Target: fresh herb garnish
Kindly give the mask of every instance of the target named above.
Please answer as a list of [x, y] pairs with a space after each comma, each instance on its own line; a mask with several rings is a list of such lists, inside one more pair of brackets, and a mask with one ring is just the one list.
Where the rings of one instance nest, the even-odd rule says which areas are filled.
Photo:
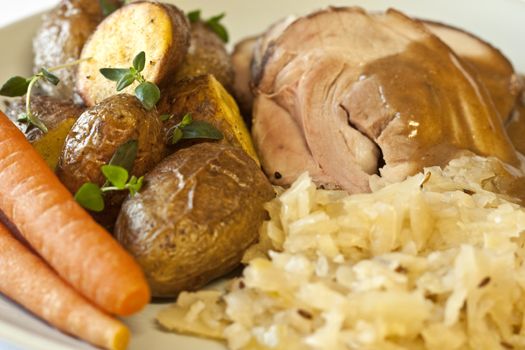
[[159, 117], [162, 122], [166, 122], [173, 118], [175, 116], [168, 114], [164, 114]]
[[99, 186], [93, 183], [84, 183], [75, 194], [75, 200], [84, 208], [95, 212], [99, 212], [103, 211], [105, 206], [102, 192]]
[[171, 143], [175, 144], [184, 139], [205, 139], [220, 140], [223, 138], [223, 134], [211, 124], [203, 121], [194, 121], [191, 116], [191, 114], [186, 114], [183, 118], [181, 122], [174, 126], [172, 130]]
[[90, 58], [79, 60], [62, 65], [50, 68], [42, 68], [34, 75], [28, 78], [17, 76], [10, 78], [0, 89], [0, 95], [8, 97], [17, 97], [26, 96], [26, 111], [18, 116], [18, 121], [23, 122], [36, 127], [45, 133], [48, 131], [47, 127], [31, 112], [31, 95], [33, 87], [40, 81], [45, 81], [55, 86], [60, 83], [60, 79], [55, 75], [52, 72], [71, 67], [78, 64], [83, 61], [87, 60]]
[[206, 20], [201, 19], [201, 10], [195, 10], [188, 13], [187, 16], [191, 23], [195, 23], [202, 20], [214, 33], [215, 32], [223, 42], [228, 43], [229, 39], [229, 35], [227, 30], [224, 25], [220, 21], [225, 17], [225, 13], [220, 14], [212, 17]]
[[203, 121], [193, 121], [192, 123], [186, 126], [182, 129], [183, 133], [183, 139], [205, 139], [220, 140], [223, 138], [223, 134], [211, 124]]
[[122, 167], [129, 172], [131, 171], [138, 152], [138, 140], [130, 140], [120, 146], [116, 151], [108, 164]]
[[147, 81], [141, 73], [144, 70], [146, 62], [146, 56], [145, 52], [140, 52], [133, 60], [132, 67], [128, 68], [104, 68], [100, 69], [100, 73], [106, 78], [117, 83], [116, 86], [117, 91], [121, 91], [137, 81], [139, 84], [135, 89], [135, 95], [141, 102], [146, 109], [150, 110], [154, 108], [160, 98], [160, 90], [157, 85], [151, 82]]
[[137, 140], [130, 140], [119, 147], [108, 164], [101, 167], [101, 171], [106, 180], [102, 187], [90, 182], [83, 184], [79, 189], [75, 195], [75, 200], [82, 206], [87, 209], [95, 212], [99, 212], [103, 211], [105, 206], [104, 201], [104, 194], [113, 191], [129, 191], [132, 197], [139, 192], [143, 184], [143, 177], [129, 176], [131, 170], [137, 154], [138, 144]]
[[82, 207], [95, 212], [99, 212], [103, 211], [105, 207], [104, 200], [104, 194], [111, 191], [117, 191], [128, 190], [132, 196], [139, 192], [143, 184], [143, 177], [138, 178], [134, 176], [129, 177], [128, 171], [122, 167], [113, 165], [103, 165], [101, 170], [109, 184], [101, 187], [93, 183], [86, 183], [81, 186], [75, 195], [75, 199]]
[[187, 13], [187, 16], [189, 20], [191, 23], [195, 23], [201, 20], [201, 10], [194, 10]]

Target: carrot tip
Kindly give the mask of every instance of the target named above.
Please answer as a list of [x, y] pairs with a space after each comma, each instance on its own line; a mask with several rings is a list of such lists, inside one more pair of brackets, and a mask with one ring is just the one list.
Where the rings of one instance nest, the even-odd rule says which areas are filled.
[[124, 350], [127, 348], [130, 338], [130, 332], [127, 327], [123, 326], [122, 326], [117, 332], [112, 340], [112, 341], [108, 348], [111, 350]]
[[129, 293], [126, 293], [119, 306], [116, 311], [116, 314], [120, 316], [128, 316], [133, 314], [141, 310], [149, 303], [150, 299], [150, 294], [149, 287], [145, 286], [141, 286], [134, 291]]

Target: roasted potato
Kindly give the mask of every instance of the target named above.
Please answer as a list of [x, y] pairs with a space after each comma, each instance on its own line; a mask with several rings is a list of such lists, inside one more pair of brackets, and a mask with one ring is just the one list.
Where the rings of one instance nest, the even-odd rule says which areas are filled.
[[[161, 122], [156, 111], [146, 111], [141, 103], [136, 97], [126, 94], [119, 94], [111, 97], [84, 112], [73, 125], [66, 138], [57, 169], [57, 174], [67, 188], [74, 194], [84, 183], [90, 182], [103, 185], [105, 180], [100, 168], [109, 162], [119, 147], [128, 141], [133, 140], [138, 140], [138, 152], [131, 173], [138, 177], [143, 175], [154, 167], [165, 156], [165, 145]], [[118, 193], [106, 196], [106, 211], [97, 217], [104, 226], [111, 227], [118, 213], [118, 209], [125, 196], [123, 193]]]
[[65, 140], [68, 134], [76, 120], [73, 118], [68, 118], [60, 123], [57, 127], [51, 130], [32, 144], [37, 151], [44, 159], [51, 169], [55, 170], [58, 164], [58, 161], [60, 157]]
[[[92, 106], [115, 94], [115, 82], [108, 80], [98, 71], [102, 68], [126, 68], [130, 67], [135, 56], [143, 50], [146, 54], [146, 65], [143, 74], [146, 80], [159, 84], [166, 78], [172, 78], [177, 68], [184, 59], [188, 50], [190, 37], [189, 23], [185, 15], [174, 6], [155, 2], [135, 2], [121, 8], [104, 19], [83, 48], [81, 57], [90, 59], [81, 63], [78, 68], [77, 85], [77, 90], [87, 106]], [[132, 93], [136, 86], [136, 83], [121, 92]]]
[[[98, 0], [62, 0], [57, 7], [44, 15], [42, 24], [33, 40], [34, 66], [35, 72], [43, 67], [49, 68], [67, 63], [79, 59], [83, 47], [89, 37], [103, 18], [102, 12]], [[63, 99], [74, 99], [74, 90], [76, 78], [76, 66], [54, 72], [62, 81], [56, 86], [42, 81], [41, 88], [45, 93]], [[105, 0], [118, 6], [118, 0]]]
[[144, 270], [155, 297], [172, 297], [181, 291], [198, 289], [212, 280], [223, 275], [238, 266], [244, 251], [258, 238], [258, 229], [267, 215], [262, 205], [274, 197], [273, 188], [256, 163], [239, 148], [215, 143], [201, 143], [179, 151], [167, 158], [145, 177], [145, 184], [141, 192], [124, 202], [115, 229], [116, 238], [137, 260]]
[[231, 57], [234, 70], [234, 77], [233, 92], [242, 114], [247, 123], [251, 123], [251, 118], [254, 95], [251, 89], [251, 66], [254, 54], [254, 49], [257, 43], [258, 37], [249, 37], [236, 44]]
[[199, 21], [191, 24], [191, 36], [190, 47], [184, 61], [181, 66], [177, 71], [175, 80], [178, 81], [199, 76], [206, 74], [212, 74], [227, 90], [231, 90], [233, 83], [233, 65], [224, 43], [215, 32], [208, 27], [205, 23]]
[[[64, 120], [71, 119], [76, 120], [82, 113], [84, 109], [68, 100], [64, 100], [48, 96], [40, 96], [36, 95], [31, 97], [31, 112], [51, 131], [59, 126]], [[6, 109], [6, 114], [25, 135], [28, 140], [32, 143], [36, 142], [43, 136], [43, 132], [35, 127], [28, 128], [27, 124], [18, 121], [19, 114], [26, 112], [26, 97], [10, 101]]]
[[31, 111], [48, 129], [48, 133], [44, 134], [41, 130], [35, 127], [29, 127], [27, 123], [18, 122], [18, 116], [22, 113], [26, 112], [25, 98], [14, 100], [9, 103], [6, 113], [9, 117], [25, 135], [28, 140], [45, 160], [52, 169], [56, 168], [61, 151], [66, 137], [71, 127], [79, 116], [83, 113], [83, 108], [75, 104], [71, 101], [63, 100], [48, 96], [31, 96]]
[[238, 107], [235, 101], [218, 81], [211, 75], [206, 75], [188, 80], [172, 86], [163, 92], [158, 107], [161, 114], [168, 114], [173, 116], [170, 120], [164, 123], [164, 128], [168, 142], [172, 128], [181, 121], [184, 115], [190, 113], [194, 120], [205, 121], [210, 123], [222, 132], [224, 136], [223, 143], [227, 143], [242, 148], [257, 162], [259, 163], [250, 135], [244, 122], [240, 115]]

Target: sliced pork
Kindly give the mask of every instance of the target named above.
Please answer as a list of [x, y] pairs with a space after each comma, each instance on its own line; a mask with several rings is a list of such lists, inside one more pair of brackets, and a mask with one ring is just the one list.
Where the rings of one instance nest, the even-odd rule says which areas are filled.
[[298, 19], [287, 26], [281, 34], [270, 41], [262, 57], [259, 72], [253, 76], [256, 89], [254, 113], [253, 137], [265, 171], [275, 184], [288, 185], [302, 172], [308, 170], [319, 186], [344, 189], [352, 193], [369, 191], [369, 177], [377, 173], [393, 181], [399, 180], [430, 165], [442, 165], [459, 154], [471, 152], [487, 156], [495, 156], [510, 164], [518, 164], [517, 155], [504, 129], [499, 113], [486, 89], [482, 86], [480, 75], [470, 68], [444, 43], [429, 31], [421, 22], [413, 20], [394, 10], [381, 14], [368, 14], [360, 8], [329, 8]]
[[287, 28], [288, 26], [294, 22], [298, 17], [291, 15], [280, 20], [270, 26], [266, 32], [259, 37], [254, 48], [252, 64], [252, 80], [254, 81], [258, 80], [262, 72], [263, 66], [265, 60], [265, 56], [268, 50]]
[[518, 82], [521, 89], [520, 90], [518, 101], [512, 113], [512, 115], [506, 125], [506, 129], [509, 136], [516, 149], [524, 155], [525, 155], [525, 76], [518, 77]]
[[436, 35], [450, 47], [457, 55], [461, 57], [467, 68], [476, 70], [482, 83], [488, 90], [502, 120], [506, 121], [510, 118], [515, 107], [520, 90], [518, 81], [518, 77], [510, 61], [497, 49], [485, 41], [476, 36], [461, 29], [435, 22], [425, 21], [425, 25]]

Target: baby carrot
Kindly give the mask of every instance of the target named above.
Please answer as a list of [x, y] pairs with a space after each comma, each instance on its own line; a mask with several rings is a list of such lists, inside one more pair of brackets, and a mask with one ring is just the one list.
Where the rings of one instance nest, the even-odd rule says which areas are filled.
[[97, 309], [62, 280], [38, 257], [32, 253], [11, 235], [5, 227], [0, 222], [0, 292], [17, 302], [39, 317], [61, 330], [98, 346], [112, 350], [121, 350], [126, 348], [129, 338], [129, 332], [125, 325]]
[[120, 315], [129, 315], [143, 308], [150, 300], [150, 292], [142, 270], [128, 253], [76, 203], [73, 197], [29, 143], [24, 136], [4, 114], [0, 112], [0, 208], [35, 250], [60, 276], [88, 299], [108, 313]]

